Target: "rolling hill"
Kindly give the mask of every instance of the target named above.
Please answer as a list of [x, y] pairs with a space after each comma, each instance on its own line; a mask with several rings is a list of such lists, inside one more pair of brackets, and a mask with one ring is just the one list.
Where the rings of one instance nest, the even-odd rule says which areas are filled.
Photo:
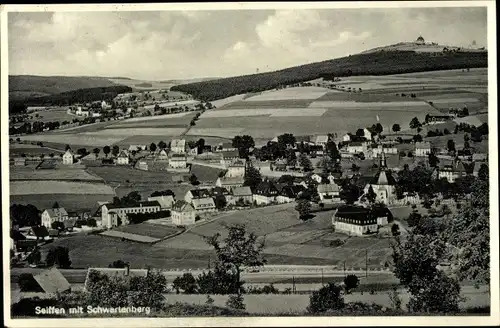
[[249, 75], [226, 78], [174, 86], [171, 90], [190, 94], [196, 99], [207, 101], [221, 99], [240, 94], [265, 91], [284, 85], [289, 85], [312, 80], [322, 77], [332, 76], [341, 77], [369, 75], [384, 75], [442, 70], [487, 67], [487, 51], [462, 51], [418, 52], [414, 50], [403, 51], [380, 48], [376, 51], [351, 55], [346, 57], [298, 66], [276, 71]]

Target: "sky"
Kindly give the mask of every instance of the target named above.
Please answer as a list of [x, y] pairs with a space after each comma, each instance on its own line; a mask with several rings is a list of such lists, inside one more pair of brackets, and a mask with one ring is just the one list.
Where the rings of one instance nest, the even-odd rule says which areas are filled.
[[405, 41], [414, 41], [420, 34], [427, 40], [445, 45], [468, 46], [475, 40], [478, 46], [487, 46], [487, 8], [471, 8], [431, 8], [333, 9], [184, 11], [86, 12], [12, 12], [8, 14], [9, 74], [84, 76], [122, 76], [146, 80], [186, 79], [206, 77], [223, 77], [277, 70], [288, 67], [341, 57], [377, 47]]

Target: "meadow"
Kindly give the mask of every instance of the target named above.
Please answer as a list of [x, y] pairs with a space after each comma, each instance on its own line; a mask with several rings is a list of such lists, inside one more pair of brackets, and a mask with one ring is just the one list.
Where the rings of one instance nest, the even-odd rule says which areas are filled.
[[46, 156], [53, 154], [57, 156], [62, 153], [59, 150], [59, 152], [53, 149], [46, 148], [33, 145], [23, 144], [13, 144], [9, 145], [9, 156], [22, 156], [20, 155], [24, 154], [27, 156], [38, 156], [42, 154]]
[[96, 194], [107, 194], [114, 195], [112, 188], [102, 183], [77, 182], [65, 181], [43, 180], [20, 181], [10, 181], [10, 195], [25, 195], [56, 194], [73, 194], [77, 195]]
[[45, 170], [37, 170], [22, 168], [11, 168], [9, 178], [11, 181], [16, 180], [60, 180], [81, 181], [79, 182], [86, 181], [94, 182], [103, 181], [102, 178], [93, 175], [82, 169], [72, 169], [74, 168], [67, 169]]
[[53, 108], [36, 112], [30, 113], [30, 117], [32, 116], [31, 122], [39, 121], [44, 122], [49, 122], [56, 121], [60, 122], [67, 121], [71, 122], [74, 118], [79, 119], [79, 117], [67, 113], [67, 107], [63, 107], [61, 108]]
[[110, 194], [81, 194], [60, 193], [56, 194], [36, 194], [14, 195], [10, 195], [10, 204], [31, 204], [42, 210], [46, 208], [51, 208], [56, 200], [60, 206], [65, 208], [69, 211], [89, 211], [97, 209], [97, 202], [108, 201], [112, 201], [114, 195]]
[[176, 233], [180, 231], [177, 227], [150, 223], [148, 222], [144, 222], [139, 224], [134, 224], [123, 226], [118, 227], [113, 229], [115, 231], [145, 236], [152, 238], [160, 239]]
[[144, 243], [153, 243], [158, 241], [161, 239], [138, 234], [115, 230], [108, 230], [101, 233], [101, 235], [105, 236], [129, 240]]

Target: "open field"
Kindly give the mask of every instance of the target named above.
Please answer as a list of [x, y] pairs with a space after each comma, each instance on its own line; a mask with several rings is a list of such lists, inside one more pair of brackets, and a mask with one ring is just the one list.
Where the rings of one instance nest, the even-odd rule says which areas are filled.
[[269, 100], [265, 101], [264, 100], [258, 101], [235, 101], [215, 110], [243, 109], [262, 109], [285, 108], [303, 108], [307, 107], [307, 106], [316, 99], [296, 99], [290, 98], [292, 99], [273, 100]]
[[10, 195], [29, 195], [36, 194], [34, 195], [47, 194], [73, 194], [77, 195], [96, 194], [108, 194], [113, 195], [114, 193], [111, 187], [102, 183], [73, 182], [65, 181], [41, 180], [35, 180], [31, 181], [10, 181]]
[[68, 211], [87, 211], [96, 209], [98, 201], [112, 201], [113, 195], [111, 194], [79, 194], [60, 193], [56, 194], [39, 194], [17, 195], [10, 195], [10, 204], [31, 204], [35, 206], [39, 209], [52, 208], [52, 205], [57, 201], [61, 207], [65, 207]]
[[191, 99], [191, 100], [168, 101], [167, 101], [156, 104], [153, 104], [144, 106], [145, 109], [154, 109], [157, 105], [164, 108], [176, 107], [191, 106], [195, 105], [200, 103], [200, 101]]
[[175, 127], [180, 128], [187, 128], [189, 124], [192, 119], [196, 114], [195, 112], [184, 112], [184, 113], [154, 116], [150, 117], [141, 117], [136, 119], [128, 119], [108, 126], [107, 129], [126, 128], [164, 128], [168, 127], [171, 128]]
[[[429, 141], [433, 147], [446, 148], [448, 140], [454, 140], [456, 149], [462, 149], [464, 144], [464, 133], [460, 133], [458, 134], [453, 134], [441, 136], [433, 137], [426, 137], [424, 141]], [[472, 142], [474, 141], [469, 141], [471, 147], [475, 149], [476, 152], [488, 153], [488, 140], [483, 140], [478, 143]]]
[[103, 181], [102, 178], [93, 175], [82, 169], [65, 169], [43, 170], [37, 170], [21, 168], [11, 168], [9, 177], [11, 181], [16, 180], [62, 180], [85, 181]]
[[211, 104], [217, 108], [218, 108], [229, 105], [229, 104], [237, 101], [242, 100], [246, 97], [246, 94], [241, 94], [243, 95], [237, 95], [222, 99], [216, 100], [211, 102]]
[[113, 231], [122, 232], [139, 235], [145, 236], [158, 239], [166, 237], [180, 231], [181, 230], [173, 226], [169, 226], [149, 223], [147, 222], [137, 224], [132, 224], [118, 227], [113, 229]]
[[279, 100], [294, 99], [316, 99], [324, 95], [330, 89], [318, 87], [291, 87], [285, 89], [266, 91], [256, 95], [249, 97], [245, 99], [246, 102], [259, 101]]
[[[19, 156], [23, 154], [27, 156], [33, 155], [34, 156], [38, 156], [42, 154], [47, 155], [53, 154], [57, 157], [60, 153], [60, 152], [50, 149], [33, 145], [12, 144], [10, 145], [9, 146], [9, 156]], [[23, 146], [24, 147], [19, 147], [19, 146]]]
[[[79, 119], [79, 117], [72, 115], [67, 114], [67, 107], [62, 108], [53, 108], [45, 110], [37, 111], [29, 114], [33, 117], [30, 121], [33, 122], [37, 121], [46, 122], [57, 121], [61, 122], [66, 121], [71, 121], [76, 118]], [[37, 118], [36, 115], [40, 115]]]
[[104, 236], [117, 238], [130, 240], [133, 241], [144, 243], [153, 243], [158, 241], [161, 239], [142, 235], [115, 230], [109, 230], [101, 233]]
[[[21, 138], [23, 140], [35, 141], [48, 142], [52, 142], [57, 143], [64, 142], [65, 144], [76, 145], [80, 145], [88, 147], [102, 147], [106, 145], [111, 145], [125, 138], [123, 136], [101, 135], [90, 135], [71, 133], [59, 134], [48, 134], [26, 135]], [[97, 132], [84, 132], [87, 133], [99, 133]]]
[[135, 128], [132, 130], [125, 128], [120, 128], [106, 129], [99, 131], [94, 132], [90, 132], [80, 133], [84, 136], [109, 137], [118, 137], [125, 138], [131, 135], [138, 135], [161, 136], [174, 136], [182, 133], [186, 129], [182, 128]]

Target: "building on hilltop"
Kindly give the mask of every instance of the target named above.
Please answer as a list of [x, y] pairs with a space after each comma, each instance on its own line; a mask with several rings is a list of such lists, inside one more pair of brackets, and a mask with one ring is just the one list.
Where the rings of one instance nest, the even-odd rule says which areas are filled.
[[150, 213], [158, 213], [161, 209], [160, 203], [157, 201], [144, 201], [138, 203], [134, 205], [126, 205], [104, 204], [101, 208], [102, 226], [109, 229], [116, 226], [121, 225], [126, 225], [129, 223], [127, 214]]

